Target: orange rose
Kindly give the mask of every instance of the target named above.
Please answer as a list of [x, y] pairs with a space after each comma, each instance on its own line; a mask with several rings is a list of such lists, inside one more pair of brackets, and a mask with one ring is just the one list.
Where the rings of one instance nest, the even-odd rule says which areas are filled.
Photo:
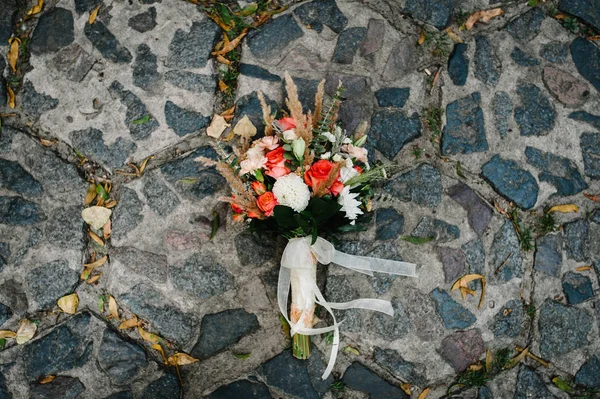
[[278, 120], [278, 122], [283, 131], [285, 131], [296, 127], [296, 125], [295, 120], [291, 117], [285, 117]]
[[336, 180], [329, 189], [332, 195], [336, 196], [340, 194], [343, 190], [344, 189], [344, 185], [341, 181], [337, 180]]
[[257, 204], [260, 210], [264, 212], [266, 216], [271, 216], [274, 208], [277, 204], [277, 200], [272, 192], [267, 192], [257, 197]]
[[363, 170], [360, 166], [356, 165], [352, 167], [360, 174], [362, 174]]
[[290, 173], [290, 169], [285, 166], [285, 160], [284, 156], [285, 151], [282, 146], [275, 149], [265, 154], [266, 159], [267, 158], [266, 166], [267, 170], [266, 174], [276, 179], [282, 176], [286, 175]]
[[[333, 163], [327, 160], [319, 160], [312, 165], [310, 169], [305, 173], [304, 178], [306, 184], [311, 187], [313, 192], [317, 192], [316, 191], [318, 187], [321, 182], [325, 182], [328, 178], [334, 165]], [[338, 175], [339, 178], [339, 172]]]
[[[232, 209], [234, 213], [239, 214], [240, 214], [244, 213], [244, 209], [238, 205], [234, 203], [230, 203]], [[235, 196], [234, 196], [231, 198], [235, 200]]]
[[254, 190], [257, 195], [261, 195], [265, 193], [267, 189], [266, 190], [266, 186], [262, 183], [258, 181], [254, 181], [251, 185], [252, 189]]
[[248, 213], [248, 217], [254, 219], [259, 218], [259, 215], [253, 212], [254, 211], [249, 211]]

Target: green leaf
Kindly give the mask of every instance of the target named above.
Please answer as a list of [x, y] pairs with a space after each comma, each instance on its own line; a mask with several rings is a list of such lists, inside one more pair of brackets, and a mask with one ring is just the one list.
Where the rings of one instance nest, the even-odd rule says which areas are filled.
[[312, 229], [312, 225], [310, 221], [311, 220], [306, 220], [302, 215], [298, 214], [294, 214], [293, 216], [298, 225], [300, 226], [305, 234], [308, 234]]
[[253, 14], [258, 10], [258, 6], [257, 3], [251, 3], [249, 4], [241, 10], [240, 14], [243, 16], [249, 16]]
[[283, 331], [288, 338], [291, 338], [290, 333], [290, 326], [285, 318], [281, 313], [279, 316], [279, 317], [282, 328]]
[[283, 147], [284, 150], [288, 152], [292, 151], [292, 145], [290, 144], [284, 144]]
[[294, 217], [294, 213], [295, 213], [293, 209], [287, 206], [277, 205], [274, 209], [274, 213], [273, 215], [277, 223], [280, 227], [294, 229], [298, 227], [298, 223]]
[[1, 338], [0, 341], [0, 350], [4, 350], [6, 344], [6, 340], [3, 338]]
[[236, 358], [241, 359], [246, 359], [250, 357], [251, 356], [251, 352], [247, 353], [239, 353], [241, 354], [233, 353], [233, 354]]
[[349, 345], [344, 348], [344, 353], [351, 353], [358, 356], [360, 354], [358, 350]]
[[529, 0], [528, 2], [528, 6], [536, 6], [538, 5], [538, 1], [540, 0]]
[[213, 215], [213, 219], [211, 225], [211, 229], [210, 240], [212, 240], [215, 236], [220, 226], [220, 218], [218, 213], [213, 209], [212, 213]]
[[564, 392], [568, 393], [572, 391], [572, 386], [571, 388], [570, 384], [563, 380], [559, 377], [553, 377], [552, 381], [556, 387]]
[[328, 220], [337, 214], [337, 213], [341, 207], [337, 202], [337, 201], [331, 198], [327, 199], [325, 197], [319, 198], [314, 196], [309, 203], [307, 209], [312, 215], [318, 224]]
[[141, 118], [133, 121], [132, 123], [136, 125], [139, 125], [144, 124], [150, 121], [150, 115], [146, 115]]
[[458, 161], [456, 167], [456, 171], [457, 175], [463, 178], [466, 178], [462, 171], [462, 167], [460, 161]]
[[264, 182], [264, 177], [260, 169], [256, 169], [254, 172], [254, 174], [256, 178], [259, 182]]
[[316, 243], [318, 236], [318, 231], [316, 227], [312, 230], [311, 245], [314, 245]]
[[432, 237], [422, 237], [406, 236], [402, 236], [401, 239], [408, 242], [416, 245], [420, 245], [425, 244], [435, 239]]
[[293, 154], [288, 152], [287, 152], [283, 154], [283, 157], [288, 160], [295, 160], [295, 158]]
[[359, 147], [361, 147], [366, 143], [368, 136], [365, 134], [355, 141], [354, 146]]
[[105, 189], [104, 188], [101, 184], [97, 184], [96, 187], [96, 193], [104, 200], [108, 200], [109, 198], [109, 197]]
[[97, 303], [99, 311], [102, 313], [104, 312], [105, 304], [105, 298], [104, 296], [100, 296]]

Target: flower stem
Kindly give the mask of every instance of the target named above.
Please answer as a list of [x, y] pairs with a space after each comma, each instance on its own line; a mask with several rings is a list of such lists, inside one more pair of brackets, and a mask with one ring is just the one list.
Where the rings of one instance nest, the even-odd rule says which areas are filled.
[[309, 358], [311, 353], [311, 341], [309, 335], [295, 334], [293, 337], [293, 357], [304, 360]]

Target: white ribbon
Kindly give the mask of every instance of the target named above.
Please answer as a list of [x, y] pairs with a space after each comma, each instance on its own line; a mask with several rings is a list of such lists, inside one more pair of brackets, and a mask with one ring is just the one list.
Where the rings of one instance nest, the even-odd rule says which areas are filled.
[[316, 281], [312, 282], [313, 287], [303, 287], [311, 291], [316, 297], [315, 302], [325, 308], [332, 315], [334, 325], [321, 328], [306, 328], [301, 323], [307, 310], [305, 306], [297, 324], [292, 322], [288, 317], [287, 306], [290, 290], [292, 269], [311, 269], [313, 264], [313, 255], [322, 265], [333, 263], [351, 270], [373, 276], [373, 272], [416, 277], [416, 265], [405, 262], [351, 255], [337, 251], [331, 243], [321, 237], [311, 246], [311, 237], [303, 237], [289, 240], [282, 257], [278, 283], [278, 305], [281, 312], [290, 326], [290, 332], [291, 336], [297, 333], [304, 335], [316, 335], [334, 331], [333, 344], [328, 365], [322, 376], [323, 381], [330, 375], [336, 360], [339, 346], [339, 325], [343, 322], [337, 322], [332, 309], [364, 309], [381, 312], [393, 317], [394, 313], [392, 305], [389, 301], [377, 299], [359, 299], [342, 303], [328, 303], [317, 286]]

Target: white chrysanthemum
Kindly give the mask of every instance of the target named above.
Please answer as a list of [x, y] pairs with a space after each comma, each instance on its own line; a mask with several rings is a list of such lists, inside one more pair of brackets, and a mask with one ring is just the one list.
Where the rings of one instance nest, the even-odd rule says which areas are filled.
[[290, 207], [297, 212], [303, 211], [308, 205], [310, 198], [310, 194], [308, 186], [304, 182], [302, 178], [293, 173], [278, 178], [273, 187], [272, 191], [279, 204]]
[[356, 176], [360, 174], [358, 171], [352, 167], [345, 166], [340, 169], [340, 180], [344, 183]]
[[362, 210], [358, 207], [361, 205], [361, 202], [355, 199], [360, 193], [351, 193], [350, 191], [351, 187], [345, 186], [338, 198], [338, 204], [342, 205], [341, 211], [345, 212], [347, 218], [354, 221], [359, 215], [363, 214]]

